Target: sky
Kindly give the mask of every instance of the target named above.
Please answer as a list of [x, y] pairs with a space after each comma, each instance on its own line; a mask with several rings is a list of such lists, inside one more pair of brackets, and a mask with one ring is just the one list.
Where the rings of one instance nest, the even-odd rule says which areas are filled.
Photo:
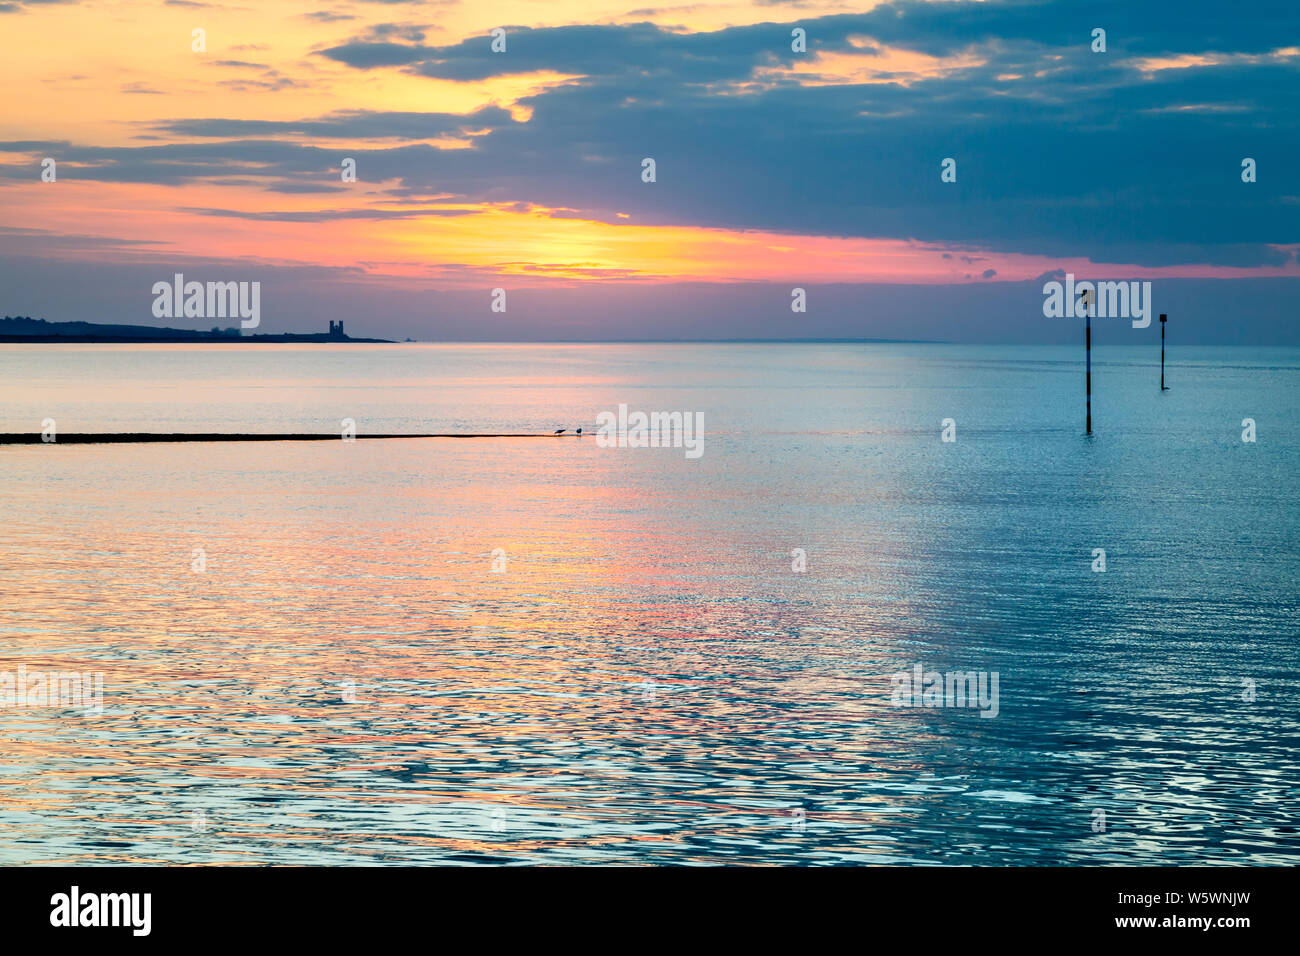
[[[0, 315], [206, 328], [231, 321], [154, 317], [152, 286], [162, 280], [261, 282], [261, 332], [323, 331], [329, 319], [345, 319], [349, 334], [425, 340], [559, 340], [869, 338], [986, 342], [1069, 342], [1079, 337], [1078, 320], [1043, 316], [1044, 282], [1062, 278], [1151, 281], [1153, 305], [1183, 342], [1300, 345], [1300, 7], [1292, 0], [1232, 4], [1179, 0], [846, 3], [760, 0], [640, 7], [608, 0], [203, 3], [192, 0], [0, 1]], [[1159, 333], [1104, 318], [1116, 343]], [[805, 312], [792, 311], [793, 289], [804, 289]]]

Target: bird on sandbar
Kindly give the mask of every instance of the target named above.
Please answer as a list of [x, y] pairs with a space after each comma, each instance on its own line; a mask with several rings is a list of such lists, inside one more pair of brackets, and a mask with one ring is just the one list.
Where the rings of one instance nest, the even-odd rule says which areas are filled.
[[561, 435], [566, 429], [561, 428], [563, 429], [559, 429], [555, 430], [554, 434], [557, 435]]
[[583, 431], [584, 430], [580, 427], [576, 429], [576, 434], [581, 435]]

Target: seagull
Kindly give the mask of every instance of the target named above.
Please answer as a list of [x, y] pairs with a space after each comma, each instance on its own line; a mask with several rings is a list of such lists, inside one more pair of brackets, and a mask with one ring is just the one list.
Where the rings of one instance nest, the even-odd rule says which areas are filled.
[[553, 433], [556, 435], [560, 435], [567, 429], [558, 429]]
[[576, 434], [581, 435], [582, 433], [582, 428], [580, 427], [576, 429]]

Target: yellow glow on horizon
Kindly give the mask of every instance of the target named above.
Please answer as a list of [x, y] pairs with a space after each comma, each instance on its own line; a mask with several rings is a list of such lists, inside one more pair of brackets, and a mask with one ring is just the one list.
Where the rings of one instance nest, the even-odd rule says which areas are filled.
[[[570, 284], [604, 280], [815, 283], [838, 282], [950, 283], [981, 281], [984, 269], [995, 269], [997, 281], [1025, 280], [1062, 267], [1084, 277], [1097, 271], [1087, 260], [1003, 253], [902, 239], [835, 237], [576, 218], [537, 206], [520, 209], [515, 203], [381, 202], [380, 211], [410, 214], [411, 218], [376, 218], [375, 207], [362, 202], [368, 191], [379, 197], [380, 184], [368, 184], [361, 193], [275, 196], [275, 218], [267, 218], [261, 191], [202, 184], [187, 187], [181, 204], [174, 187], [67, 180], [52, 185], [0, 188], [0, 202], [12, 209], [14, 222], [37, 223], [52, 235], [99, 237], [138, 243], [94, 250], [101, 261], [147, 260], [181, 265], [189, 258], [347, 269], [362, 277], [414, 280], [440, 287], [471, 287], [507, 278], [516, 284], [553, 283]], [[1127, 277], [1246, 276], [1300, 276], [1300, 264], [1293, 258], [1284, 266], [1251, 269], [1207, 266], [1124, 267]], [[358, 218], [312, 218], [322, 210], [359, 211]], [[237, 213], [210, 215], [194, 211], [206, 209]], [[263, 218], [243, 218], [243, 209]]]
[[[27, 245], [63, 257], [79, 242], [104, 261], [206, 258], [354, 270], [358, 276], [465, 285], [501, 276], [520, 283], [577, 283], [598, 281], [977, 282], [988, 268], [996, 281], [1026, 279], [1060, 267], [1088, 275], [1088, 263], [897, 239], [848, 238], [673, 224], [647, 225], [618, 210], [572, 212], [504, 201], [467, 203], [436, 193], [417, 202], [395, 197], [396, 182], [359, 182], [341, 190], [337, 167], [304, 172], [298, 185], [325, 187], [318, 192], [280, 193], [265, 189], [261, 168], [231, 162], [221, 179], [179, 186], [77, 179], [87, 161], [80, 150], [184, 143], [219, 148], [220, 139], [158, 132], [173, 120], [232, 119], [298, 123], [363, 111], [466, 115], [466, 127], [417, 139], [393, 136], [330, 138], [303, 132], [237, 136], [317, 146], [328, 156], [420, 143], [442, 150], [472, 150], [485, 129], [471, 114], [492, 104], [508, 111], [517, 123], [531, 122], [530, 97], [580, 80], [579, 72], [555, 68], [468, 82], [426, 78], [399, 66], [359, 71], [319, 54], [356, 38], [434, 47], [481, 40], [486, 54], [491, 28], [651, 21], [671, 30], [710, 31], [737, 25], [771, 24], [774, 52], [789, 42], [788, 25], [833, 13], [866, 12], [877, 3], [812, 2], [764, 5], [738, 0], [631, 11], [623, 0], [506, 0], [494, 6], [333, 3], [327, 9], [352, 18], [321, 23], [306, 16], [320, 5], [282, 0], [246, 6], [169, 6], [150, 0], [30, 5], [0, 17], [6, 42], [0, 75], [8, 96], [0, 122], [0, 140], [48, 142], [61, 171], [57, 184], [40, 183], [39, 154], [11, 151], [3, 161], [32, 169], [30, 181], [0, 183], [6, 223], [38, 230]], [[975, 46], [947, 59], [881, 44], [859, 35], [845, 52], [811, 53], [787, 65], [760, 67], [747, 81], [720, 86], [719, 94], [736, 95], [786, 82], [807, 86], [913, 82], [984, 64], [988, 58]], [[1292, 45], [1265, 54], [1185, 55], [1133, 61], [1144, 72], [1239, 62], [1292, 61], [1300, 51]], [[1300, 266], [1294, 256], [1283, 266], [1243, 269], [1203, 266], [1156, 269], [1123, 267], [1130, 276], [1296, 276]], [[206, 30], [206, 52], [191, 50], [191, 30]], [[373, 32], [384, 23], [399, 25], [395, 37]], [[11, 236], [8, 247], [22, 255], [23, 245]]]

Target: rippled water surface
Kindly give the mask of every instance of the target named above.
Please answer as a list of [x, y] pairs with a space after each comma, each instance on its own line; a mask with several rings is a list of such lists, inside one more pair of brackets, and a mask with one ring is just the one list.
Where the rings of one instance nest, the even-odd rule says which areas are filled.
[[[47, 417], [62, 431], [322, 431], [353, 417], [359, 432], [571, 431], [564, 438], [0, 447], [0, 672], [72, 670], [103, 673], [103, 711], [0, 707], [0, 863], [130, 863], [1294, 863], [1300, 855], [1297, 608], [1300, 350], [1180, 349], [1162, 396], [1152, 347], [1097, 347], [1094, 438], [1084, 438], [1080, 349], [881, 345], [561, 346], [0, 346], [0, 431], [38, 431]], [[705, 450], [599, 448], [591, 435], [597, 413], [619, 406], [704, 413]], [[997, 672], [999, 711], [892, 706], [892, 673], [922, 669]], [[943, 418], [956, 420], [956, 442], [939, 441]], [[1256, 420], [1258, 442], [1242, 442], [1242, 419]], [[1107, 571], [1093, 572], [1093, 548], [1105, 548]], [[806, 573], [791, 571], [794, 550], [806, 551]]]

